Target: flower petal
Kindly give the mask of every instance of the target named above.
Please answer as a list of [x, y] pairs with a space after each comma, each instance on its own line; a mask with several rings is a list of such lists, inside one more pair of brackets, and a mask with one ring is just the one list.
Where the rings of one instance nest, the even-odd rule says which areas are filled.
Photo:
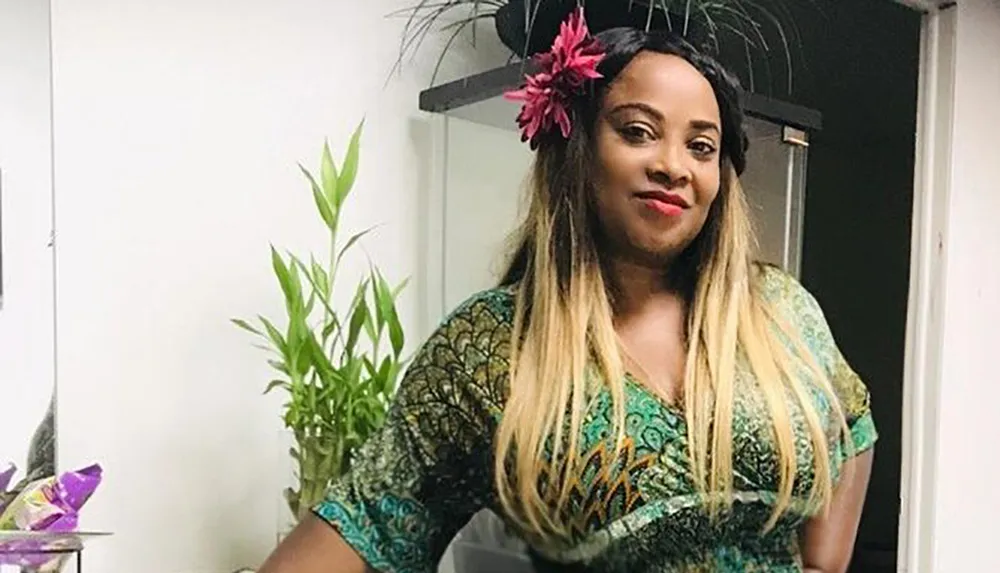
[[522, 130], [522, 141], [529, 141], [532, 149], [537, 147], [541, 135], [558, 127], [563, 137], [568, 139], [572, 128], [570, 99], [578, 93], [586, 81], [603, 77], [596, 69], [606, 55], [597, 40], [591, 37], [585, 21], [583, 7], [579, 6], [560, 26], [559, 32], [548, 52], [535, 55], [534, 60], [540, 71], [534, 74], [526, 76], [524, 85], [518, 89], [505, 92], [504, 99], [524, 102], [517, 118], [517, 124]]

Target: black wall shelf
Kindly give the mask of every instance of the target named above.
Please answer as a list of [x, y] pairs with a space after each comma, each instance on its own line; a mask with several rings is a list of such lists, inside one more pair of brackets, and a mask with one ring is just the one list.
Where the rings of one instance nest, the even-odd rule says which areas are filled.
[[[501, 96], [507, 90], [515, 88], [523, 81], [524, 74], [531, 71], [531, 63], [514, 62], [510, 64], [475, 74], [423, 90], [419, 95], [419, 108], [425, 112], [448, 113]], [[816, 110], [758, 94], [746, 93], [744, 101], [745, 111], [749, 116], [811, 132], [822, 130], [822, 114]], [[514, 127], [514, 116], [510, 117], [510, 125]]]

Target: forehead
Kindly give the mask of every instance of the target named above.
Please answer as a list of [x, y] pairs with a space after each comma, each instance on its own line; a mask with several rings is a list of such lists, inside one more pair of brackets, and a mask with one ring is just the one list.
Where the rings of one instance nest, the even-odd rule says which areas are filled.
[[699, 71], [681, 57], [646, 51], [639, 54], [628, 64], [611, 84], [604, 102], [605, 110], [627, 103], [643, 103], [654, 108], [667, 118], [686, 122], [694, 118], [719, 121], [720, 113], [717, 100], [710, 83]]

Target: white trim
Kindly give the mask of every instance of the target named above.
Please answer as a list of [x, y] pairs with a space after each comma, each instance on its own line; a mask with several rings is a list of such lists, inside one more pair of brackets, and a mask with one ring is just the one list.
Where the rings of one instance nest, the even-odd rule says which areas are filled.
[[909, 293], [903, 392], [903, 409], [900, 536], [897, 571], [911, 573], [932, 573], [934, 569], [934, 520], [938, 431], [938, 400], [941, 384], [940, 350], [943, 315], [942, 305], [946, 261], [943, 247], [947, 236], [946, 222], [950, 187], [952, 134], [954, 113], [956, 10], [932, 10], [924, 15], [922, 24], [912, 232]]

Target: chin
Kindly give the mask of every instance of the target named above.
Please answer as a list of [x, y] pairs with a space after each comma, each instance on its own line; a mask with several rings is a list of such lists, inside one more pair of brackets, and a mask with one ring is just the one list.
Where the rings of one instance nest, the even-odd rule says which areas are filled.
[[633, 246], [634, 251], [643, 264], [651, 266], [666, 266], [685, 250], [690, 241], [679, 237], [657, 237], [657, 238], [639, 242]]

